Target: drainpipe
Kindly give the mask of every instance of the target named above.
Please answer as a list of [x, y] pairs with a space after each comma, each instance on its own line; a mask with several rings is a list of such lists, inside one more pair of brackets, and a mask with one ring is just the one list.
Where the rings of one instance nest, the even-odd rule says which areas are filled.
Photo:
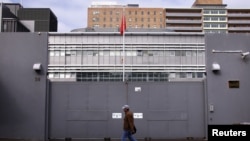
[[209, 117], [208, 112], [208, 101], [207, 86], [207, 78], [206, 78], [203, 80], [204, 84], [203, 82], [204, 90], [204, 120], [205, 132], [204, 130], [205, 134], [205, 138], [208, 139], [208, 134], [207, 136], [208, 130], [208, 115]]

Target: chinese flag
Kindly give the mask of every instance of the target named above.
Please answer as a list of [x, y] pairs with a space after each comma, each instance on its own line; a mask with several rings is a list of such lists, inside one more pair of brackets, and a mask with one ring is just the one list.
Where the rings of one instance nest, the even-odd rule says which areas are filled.
[[123, 35], [126, 29], [126, 20], [124, 15], [122, 15], [122, 17], [120, 29], [120, 34]]

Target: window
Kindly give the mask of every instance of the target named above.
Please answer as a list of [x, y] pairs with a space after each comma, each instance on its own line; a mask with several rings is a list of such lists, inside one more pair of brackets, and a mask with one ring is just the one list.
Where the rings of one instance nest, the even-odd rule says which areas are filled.
[[222, 21], [226, 21], [226, 17], [220, 17], [219, 20]]
[[54, 56], [55, 55], [54, 51], [50, 51], [50, 56]]
[[186, 51], [186, 56], [191, 56], [191, 51]]
[[99, 11], [93, 11], [93, 15], [95, 15], [99, 14]]
[[169, 76], [169, 78], [176, 78], [176, 73], [170, 73]]
[[55, 56], [60, 56], [60, 51], [55, 51]]
[[64, 73], [60, 73], [60, 78], [65, 78], [65, 74]]
[[187, 74], [186, 72], [186, 77], [189, 78], [193, 78], [193, 73], [189, 72]]
[[186, 78], [187, 77], [185, 72], [181, 72], [180, 74], [180, 78]]
[[98, 51], [93, 51], [93, 56], [98, 56]]
[[71, 56], [76, 56], [76, 51], [71, 51]]
[[121, 54], [121, 52], [120, 51], [116, 51], [115, 54], [115, 56], [120, 56]]
[[170, 51], [170, 56], [175, 56], [175, 51]]
[[218, 10], [213, 10], [212, 9], [211, 14], [218, 14]]
[[175, 51], [175, 56], [181, 56], [181, 51]]
[[87, 51], [87, 56], [93, 56], [93, 51]]
[[204, 54], [204, 51], [198, 51], [198, 56], [204, 56], [205, 52]]
[[109, 56], [110, 52], [109, 51], [105, 51], [103, 52], [104, 56]]
[[218, 17], [212, 17], [212, 19], [211, 17], [212, 21], [218, 21]]
[[142, 50], [137, 50], [137, 56], [142, 56]]
[[218, 24], [212, 24], [211, 26], [214, 28], [218, 28]]
[[54, 78], [59, 78], [59, 76], [60, 78], [59, 73], [55, 72], [57, 73], [54, 73]]
[[110, 51], [110, 56], [115, 56], [115, 52], [114, 51]]
[[220, 24], [221, 29], [222, 28], [226, 28], [226, 24]]
[[47, 77], [52, 78], [54, 77], [54, 74], [53, 73], [49, 73], [49, 76]]
[[197, 78], [203, 78], [203, 73], [202, 72], [198, 72], [197, 74]]
[[71, 73], [66, 73], [65, 76], [65, 78], [71, 78]]
[[208, 10], [204, 10], [203, 13], [205, 14], [209, 14], [211, 12]]
[[65, 51], [60, 51], [60, 56], [65, 56]]
[[210, 21], [210, 17], [204, 17], [204, 21]]
[[66, 51], [66, 56], [70, 56], [71, 54], [71, 52], [70, 51]]
[[210, 24], [205, 23], [204, 26], [205, 27], [209, 28], [210, 26]]
[[224, 10], [219, 10], [219, 14], [226, 14], [226, 11]]

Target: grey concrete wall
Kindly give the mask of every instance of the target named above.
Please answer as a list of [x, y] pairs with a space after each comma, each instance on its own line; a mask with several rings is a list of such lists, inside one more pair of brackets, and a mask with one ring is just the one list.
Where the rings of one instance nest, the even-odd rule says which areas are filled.
[[[44, 140], [46, 132], [45, 133], [46, 125], [46, 94], [47, 88], [46, 84], [47, 78], [46, 74], [47, 72], [47, 46], [48, 40], [47, 33], [38, 34], [36, 33], [1, 33], [0, 36], [0, 105], [0, 138], [28, 139]], [[42, 63], [42, 70], [38, 73], [33, 70], [33, 63]]]
[[[232, 124], [244, 122], [250, 122], [250, 93], [249, 95], [250, 87], [249, 82], [250, 78], [249, 74], [250, 68], [250, 56], [247, 56], [246, 59], [242, 59], [240, 51], [241, 50], [244, 52], [250, 51], [250, 34], [224, 34], [226, 35], [218, 34], [209, 34], [205, 36], [206, 48], [206, 58], [207, 84], [208, 104], [208, 108], [213, 105], [213, 111], [209, 111], [208, 120], [208, 124]], [[237, 80], [240, 84], [239, 88], [229, 88], [228, 81], [232, 80]], [[220, 66], [220, 72], [212, 72], [212, 64], [217, 62]], [[215, 51], [213, 54], [213, 49]]]
[[3, 7], [2, 9], [3, 6], [1, 2], [0, 4], [0, 32], [2, 32], [2, 15]]
[[[134, 136], [139, 139], [141, 138], [150, 137], [154, 139], [177, 139], [190, 137], [197, 138], [201, 138], [205, 137], [205, 120], [204, 90], [204, 86], [203, 82], [172, 82], [136, 83], [110, 82], [91, 82], [87, 83], [81, 82], [51, 82], [50, 97], [50, 123], [49, 138], [54, 139], [63, 139], [66, 137], [70, 137], [74, 139], [86, 139], [95, 138], [102, 139], [105, 137], [109, 137], [113, 139], [117, 139], [121, 138], [123, 117], [117, 119], [112, 117], [113, 113], [119, 113], [123, 115], [123, 112], [121, 108], [124, 104], [129, 104], [132, 111], [143, 115], [143, 118], [135, 118], [135, 123], [139, 132]], [[141, 92], [136, 92], [134, 88], [141, 88]]]

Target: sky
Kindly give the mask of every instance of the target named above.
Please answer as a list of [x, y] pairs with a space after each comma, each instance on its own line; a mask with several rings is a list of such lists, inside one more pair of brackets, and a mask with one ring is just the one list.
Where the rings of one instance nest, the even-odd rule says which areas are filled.
[[[50, 8], [56, 16], [58, 20], [58, 32], [69, 32], [74, 29], [81, 28], [83, 28], [87, 26], [87, 10], [89, 6], [90, 6], [92, 2], [101, 1], [110, 1], [125, 5], [130, 4], [139, 4], [139, 7], [147, 7], [168, 8], [190, 8], [194, 2], [196, 0], [0, 0], [0, 2], [9, 3], [20, 3], [22, 4], [24, 8]], [[227, 4], [227, 8], [245, 8], [250, 9], [250, 0], [223, 0], [223, 4]]]

